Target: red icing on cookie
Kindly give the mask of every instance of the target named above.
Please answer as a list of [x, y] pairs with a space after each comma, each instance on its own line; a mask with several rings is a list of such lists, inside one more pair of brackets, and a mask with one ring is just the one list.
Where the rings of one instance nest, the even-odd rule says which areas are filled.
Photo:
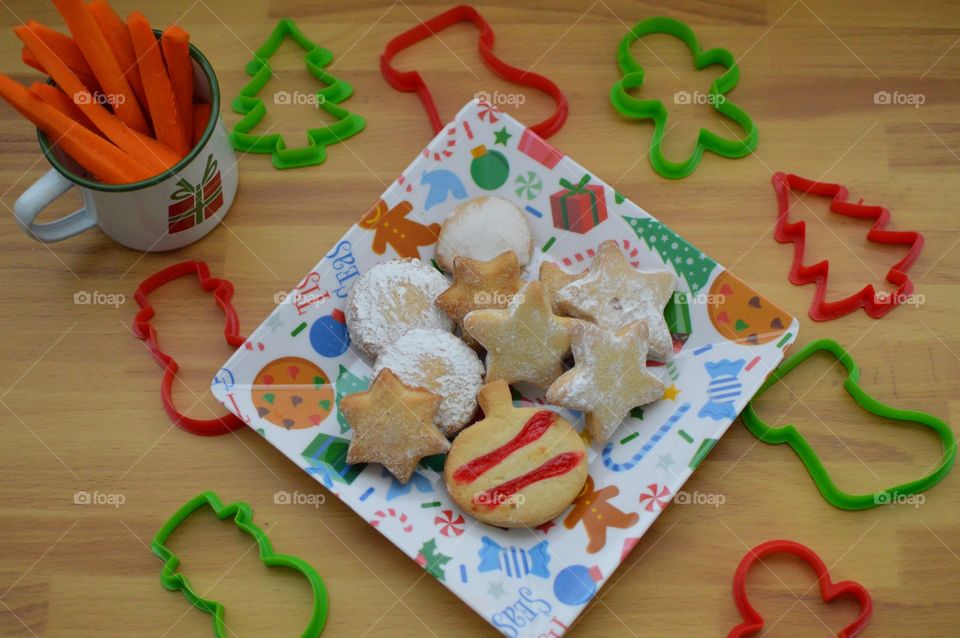
[[[536, 413], [528, 420], [520, 431], [514, 438], [497, 448], [459, 467], [453, 474], [453, 480], [462, 483], [469, 483], [500, 463], [517, 450], [537, 440], [555, 423], [557, 416], [553, 411], [544, 410]], [[520, 477], [493, 489], [508, 485], [525, 477]], [[550, 477], [544, 476], [534, 480], [540, 480]], [[522, 485], [514, 490], [522, 489]]]
[[580, 462], [584, 454], [580, 452], [567, 452], [555, 456], [535, 469], [479, 494], [474, 497], [474, 504], [492, 509], [507, 501], [510, 497], [531, 484], [565, 474], [575, 468]]

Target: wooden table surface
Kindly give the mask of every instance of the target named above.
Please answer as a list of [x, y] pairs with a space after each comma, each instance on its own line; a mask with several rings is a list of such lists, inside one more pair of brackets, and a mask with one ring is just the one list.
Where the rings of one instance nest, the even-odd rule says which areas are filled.
[[[392, 91], [379, 74], [377, 59], [388, 38], [443, 10], [445, 4], [401, 1], [205, 0], [140, 4], [115, 0], [121, 15], [140, 7], [157, 27], [179, 20], [216, 68], [227, 103], [245, 82], [244, 65], [281, 16], [293, 17], [308, 35], [336, 54], [332, 70], [356, 88], [346, 107], [367, 118], [367, 130], [330, 151], [324, 166], [280, 172], [263, 156], [240, 157], [240, 193], [224, 223], [200, 242], [171, 254], [143, 254], [122, 248], [97, 231], [46, 247], [24, 236], [11, 215], [15, 199], [48, 168], [29, 126], [5, 106], [0, 109], [0, 202], [6, 210], [0, 225], [0, 334], [4, 354], [0, 377], [0, 530], [0, 636], [210, 636], [210, 618], [158, 585], [159, 561], [147, 549], [151, 536], [179, 505], [205, 488], [250, 502], [278, 548], [311, 561], [322, 573], [331, 594], [328, 636], [488, 635], [492, 628], [334, 497], [316, 506], [274, 504], [277, 491], [325, 494], [324, 489], [249, 430], [218, 438], [197, 438], [172, 427], [158, 404], [159, 369], [128, 329], [135, 310], [131, 291], [144, 276], [183, 259], [201, 259], [234, 282], [243, 330], [252, 329], [409, 162], [432, 135], [417, 98]], [[557, 0], [479, 7], [498, 33], [497, 50], [504, 59], [554, 78], [570, 98], [570, 118], [553, 142], [802, 320], [798, 344], [831, 336], [852, 350], [868, 392], [895, 405], [929, 411], [949, 422], [960, 414], [960, 370], [958, 173], [960, 165], [960, 6], [946, 2], [784, 0], [723, 3], [679, 2], [673, 7], [613, 0], [580, 3]], [[660, 517], [572, 629], [572, 635], [723, 635], [739, 620], [730, 594], [733, 571], [746, 549], [771, 538], [793, 538], [820, 552], [836, 579], [858, 580], [872, 592], [876, 611], [864, 636], [955, 636], [960, 582], [960, 481], [953, 475], [925, 495], [925, 502], [851, 513], [827, 505], [790, 449], [759, 444], [737, 421], [685, 487], [722, 505], [673, 505]], [[725, 46], [739, 59], [742, 80], [731, 96], [758, 122], [759, 151], [740, 161], [707, 156], [693, 176], [676, 182], [657, 177], [644, 157], [652, 127], [619, 119], [606, 97], [618, 74], [614, 50], [631, 23], [661, 13], [691, 23], [705, 48]], [[846, 184], [854, 198], [890, 207], [895, 228], [923, 231], [927, 244], [913, 270], [918, 296], [877, 322], [860, 312], [830, 323], [813, 323], [806, 314], [813, 287], [794, 287], [785, 280], [793, 250], [772, 240], [775, 203], [769, 177], [780, 170]], [[760, 402], [761, 416], [800, 425], [844, 488], [866, 492], [917, 477], [940, 459], [938, 440], [920, 428], [881, 421], [859, 411], [843, 392], [841, 368], [818, 356]], [[265, 569], [240, 533], [199, 516], [174, 541], [196, 586], [226, 604], [232, 635], [298, 635], [308, 614], [307, 591], [297, 579]], [[198, 417], [221, 411], [207, 391], [210, 374], [228, 357], [220, 313], [187, 280], [158, 295], [158, 329], [183, 366], [176, 400]], [[822, 604], [810, 570], [786, 558], [752, 572], [749, 592], [776, 637], [833, 635], [857, 613], [850, 601]], [[798, 216], [808, 220], [810, 261], [831, 258], [831, 297], [848, 294], [869, 282], [889, 291], [883, 276], [904, 250], [866, 242], [868, 224], [829, 214], [826, 202], [808, 197]], [[649, 75], [643, 93], [666, 100], [672, 125], [664, 146], [670, 158], [684, 157], [701, 125], [725, 134], [728, 123], [702, 104], [674, 104], [677, 90], [703, 96], [716, 70], [695, 71], [682, 44], [656, 35], [634, 49]], [[480, 65], [473, 29], [462, 25], [399, 56], [399, 66], [422, 69], [447, 117], [478, 91], [519, 94]], [[270, 89], [296, 91], [313, 85], [294, 47], [284, 45]], [[266, 125], [300, 143], [306, 123], [319, 115], [308, 107], [271, 108]], [[0, 19], [4, 28], [32, 18], [63, 28], [49, 3], [6, 0]], [[0, 42], [1, 70], [24, 82], [40, 77], [19, 62], [19, 41], [5, 28]], [[524, 104], [504, 107], [526, 123], [544, 118], [551, 106], [543, 96], [519, 91]], [[74, 304], [82, 291], [114, 296], [118, 304]], [[55, 205], [46, 220], [77, 206], [73, 193]], [[93, 494], [94, 504], [74, 504], [78, 492]], [[892, 95], [889, 105], [874, 100], [880, 90]], [[224, 107], [228, 126], [238, 118]]]

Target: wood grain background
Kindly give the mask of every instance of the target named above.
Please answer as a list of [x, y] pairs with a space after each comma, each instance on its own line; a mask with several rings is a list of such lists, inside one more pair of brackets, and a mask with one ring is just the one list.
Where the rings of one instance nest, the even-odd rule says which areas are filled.
[[[159, 562], [146, 547], [154, 532], [181, 503], [205, 488], [251, 503], [279, 549], [303, 557], [320, 569], [331, 592], [330, 636], [484, 635], [494, 633], [486, 623], [333, 497], [317, 507], [274, 504], [276, 491], [326, 492], [251, 431], [206, 440], [173, 429], [158, 404], [159, 370], [129, 331], [136, 282], [167, 264], [194, 257], [235, 282], [243, 328], [251, 329], [402, 170], [431, 135], [417, 98], [392, 91], [379, 75], [377, 57], [389, 38], [446, 7], [434, 2], [259, 0], [208, 0], [144, 3], [115, 0], [121, 15], [141, 8], [157, 27], [179, 20], [216, 68], [227, 103], [245, 81], [243, 66], [280, 17], [288, 16], [337, 57], [331, 70], [353, 84], [356, 94], [344, 105], [367, 118], [366, 131], [331, 150], [324, 166], [278, 173], [263, 156], [240, 157], [240, 193], [224, 224], [199, 243], [172, 254], [140, 254], [120, 247], [97, 231], [48, 247], [23, 235], [9, 212], [19, 194], [48, 168], [31, 129], [7, 107], [0, 108], [0, 202], [6, 210], [0, 225], [0, 336], [4, 361], [0, 369], [0, 636], [209, 636], [210, 618], [158, 585]], [[542, 2], [479, 5], [497, 32], [497, 51], [509, 62], [547, 74], [566, 90], [572, 112], [554, 143], [803, 321], [799, 343], [830, 336], [849, 347], [862, 368], [862, 384], [879, 399], [955, 419], [960, 378], [958, 168], [960, 164], [960, 6], [950, 2], [740, 0], [732, 3]], [[760, 444], [736, 422], [685, 489], [724, 498], [722, 506], [674, 505], [663, 514], [573, 628], [573, 635], [722, 635], [738, 621], [729, 590], [733, 571], [747, 548], [778, 536], [806, 543], [822, 555], [836, 579], [856, 579], [871, 590], [877, 611], [864, 636], [955, 636], [960, 582], [960, 485], [954, 475], [927, 494], [924, 503], [849, 514], [825, 504], [791, 451]], [[738, 161], [707, 157], [692, 178], [670, 183], [653, 173], [644, 155], [651, 128], [619, 119], [606, 97], [618, 74], [613, 55], [629, 24], [659, 13], [692, 24], [704, 47], [728, 47], [741, 63], [741, 83], [730, 96], [754, 117], [761, 131], [758, 153]], [[770, 237], [775, 209], [769, 175], [778, 169], [844, 183], [856, 198], [890, 207], [895, 227], [923, 231], [928, 243], [916, 266], [917, 301], [875, 322], [861, 313], [820, 325], [805, 317], [813, 289], [786, 283], [791, 250]], [[817, 357], [761, 401], [761, 416], [799, 424], [847, 490], [872, 490], [918, 476], [939, 459], [937, 439], [910, 426], [886, 423], [860, 413], [841, 390], [842, 370]], [[226, 605], [232, 635], [298, 635], [308, 612], [303, 584], [263, 567], [239, 532], [197, 519], [173, 540], [193, 581]], [[158, 295], [158, 331], [184, 367], [176, 399], [195, 416], [220, 412], [207, 393], [209, 376], [228, 355], [220, 313], [186, 280]], [[750, 594], [776, 636], [830, 636], [856, 614], [850, 602], [821, 603], [809, 570], [793, 560], [775, 560], [751, 574]], [[683, 46], [656, 35], [634, 50], [649, 74], [644, 94], [667, 101], [672, 125], [665, 144], [670, 157], [684, 157], [701, 125], [722, 132], [727, 123], [705, 106], [673, 104], [675, 91], [704, 92], [716, 70], [695, 71]], [[882, 277], [903, 250], [866, 243], [866, 224], [829, 215], [825, 202], [809, 198], [799, 216], [809, 219], [810, 260], [831, 258], [831, 295], [844, 295]], [[397, 57], [398, 66], [421, 69], [447, 117], [478, 91], [518, 93], [480, 65], [472, 27], [460, 26]], [[303, 90], [313, 86], [296, 51], [286, 46], [276, 58], [277, 77], [267, 90]], [[32, 18], [62, 28], [62, 22], [48, 3], [6, 0], [0, 19], [4, 28]], [[272, 107], [266, 123], [298, 145], [313, 109]], [[40, 77], [20, 63], [17, 38], [3, 28], [0, 69], [24, 82]], [[544, 96], [522, 92], [526, 102], [510, 111], [524, 122], [538, 121], [551, 109]], [[119, 307], [73, 304], [79, 291], [126, 295]], [[124, 499], [122, 505], [75, 505], [74, 494], [83, 490]], [[877, 91], [923, 97], [923, 105], [874, 103]], [[50, 219], [77, 206], [72, 193], [43, 216]], [[228, 126], [238, 117], [224, 109]]]

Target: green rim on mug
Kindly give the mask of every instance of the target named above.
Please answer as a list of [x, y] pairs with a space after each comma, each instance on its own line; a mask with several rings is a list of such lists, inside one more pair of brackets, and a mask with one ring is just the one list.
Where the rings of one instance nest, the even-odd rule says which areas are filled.
[[[95, 190], [109, 192], [126, 192], [157, 184], [175, 174], [194, 159], [210, 138], [219, 120], [220, 104], [220, 96], [219, 85], [213, 69], [206, 57], [191, 43], [189, 47], [191, 56], [200, 66], [207, 78], [210, 91], [211, 117], [201, 138], [188, 154], [172, 167], [157, 175], [142, 181], [125, 184], [105, 184], [78, 175], [66, 167], [54, 152], [54, 148], [46, 135], [38, 129], [38, 139], [43, 153], [54, 168], [65, 178], [78, 185]], [[159, 39], [163, 32], [155, 28], [154, 32]], [[54, 83], [48, 77], [48, 83]]]

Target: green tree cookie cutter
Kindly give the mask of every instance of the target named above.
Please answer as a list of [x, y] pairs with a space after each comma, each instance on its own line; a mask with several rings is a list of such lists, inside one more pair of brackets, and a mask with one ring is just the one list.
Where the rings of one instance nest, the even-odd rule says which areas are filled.
[[220, 521], [232, 516], [237, 528], [253, 537], [258, 546], [261, 560], [269, 567], [285, 567], [297, 571], [309, 581], [312, 590], [313, 608], [309, 621], [301, 638], [313, 638], [321, 634], [326, 622], [328, 613], [328, 602], [326, 589], [320, 576], [312, 566], [300, 558], [274, 552], [272, 545], [265, 532], [253, 523], [253, 512], [249, 504], [240, 501], [224, 506], [218, 495], [210, 490], [200, 494], [185, 504], [163, 525], [151, 542], [151, 549], [164, 563], [161, 573], [161, 584], [168, 590], [181, 591], [192, 605], [213, 616], [213, 634], [219, 638], [225, 638], [227, 633], [224, 621], [225, 609], [221, 603], [205, 598], [195, 590], [186, 576], [176, 572], [181, 560], [165, 545], [171, 535], [185, 519], [202, 507], [209, 506]]
[[[725, 97], [739, 81], [739, 67], [730, 51], [721, 47], [703, 51], [693, 30], [688, 25], [673, 19], [659, 16], [649, 18], [636, 24], [622, 40], [617, 51], [618, 64], [623, 75], [612, 87], [610, 97], [613, 107], [622, 114], [632, 118], [653, 120], [654, 130], [650, 145], [649, 160], [655, 171], [665, 178], [679, 179], [692, 174], [701, 161], [704, 151], [708, 150], [719, 156], [733, 159], [745, 157], [756, 149], [758, 142], [758, 130], [748, 114]], [[724, 66], [727, 70], [711, 84], [709, 90], [709, 102], [719, 113], [732, 120], [744, 130], [745, 137], [741, 139], [724, 138], [706, 129], [700, 129], [693, 152], [684, 162], [672, 162], [665, 157], [662, 150], [662, 141], [666, 131], [668, 112], [663, 101], [639, 99], [630, 95], [627, 90], [642, 87], [646, 73], [633, 57], [630, 50], [631, 46], [641, 38], [653, 34], [667, 34], [680, 40], [689, 48], [697, 71], [714, 64]]]
[[[789, 444], [805, 466], [825, 500], [835, 507], [846, 510], [861, 510], [892, 503], [897, 499], [925, 491], [940, 482], [951, 470], [955, 461], [957, 445], [953, 432], [942, 420], [927, 413], [890, 407], [875, 399], [859, 386], [859, 368], [848, 352], [834, 340], [820, 339], [810, 343], [782, 363], [763, 384], [741, 414], [742, 420], [751, 433], [766, 444]], [[848, 372], [843, 387], [858, 405], [867, 412], [886, 419], [913, 422], [929, 428], [937, 434], [943, 446], [943, 457], [933, 470], [921, 478], [869, 494], [852, 494], [842, 491], [834, 482], [806, 438], [792, 424], [773, 428], [757, 416], [754, 403], [765, 391], [814, 354], [821, 351], [832, 353]]]
[[[353, 90], [350, 84], [326, 72], [324, 68], [332, 62], [333, 54], [328, 50], [320, 47], [307, 38], [290, 18], [283, 18], [246, 66], [246, 73], [252, 77], [231, 104], [234, 111], [244, 116], [236, 124], [230, 134], [231, 143], [236, 150], [250, 153], [271, 154], [274, 167], [280, 169], [294, 168], [322, 164], [326, 158], [326, 146], [338, 143], [362, 131], [365, 126], [365, 119], [344, 109], [338, 105], [352, 95]], [[250, 132], [266, 117], [267, 109], [263, 99], [257, 96], [274, 74], [268, 60], [277, 52], [284, 39], [289, 38], [306, 52], [304, 59], [307, 70], [325, 86], [311, 96], [317, 106], [337, 119], [332, 125], [306, 129], [308, 146], [288, 148], [282, 136], [277, 133], [258, 135]], [[284, 96], [281, 92], [274, 95], [275, 103]], [[285, 94], [291, 102], [295, 95]]]

